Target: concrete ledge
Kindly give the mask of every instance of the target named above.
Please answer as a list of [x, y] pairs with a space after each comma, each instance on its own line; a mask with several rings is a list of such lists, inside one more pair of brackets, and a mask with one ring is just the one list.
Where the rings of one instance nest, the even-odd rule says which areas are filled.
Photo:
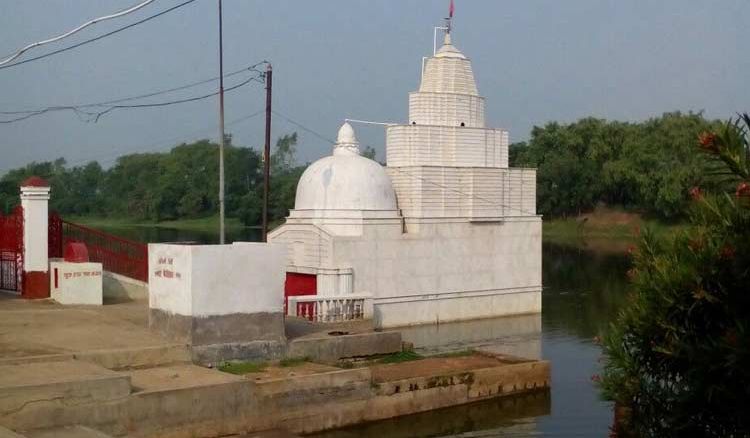
[[195, 345], [190, 348], [191, 352], [192, 362], [200, 364], [215, 364], [224, 361], [233, 360], [260, 361], [277, 360], [285, 357], [286, 345], [284, 342], [276, 341], [252, 341], [254, 342], [236, 343], [225, 343], [205, 345]]
[[104, 270], [103, 275], [103, 295], [105, 299], [116, 301], [141, 300], [148, 300], [148, 283], [147, 283]]
[[371, 374], [369, 369], [357, 369], [345, 370], [288, 378], [272, 379], [258, 382], [254, 382], [256, 396], [262, 401], [263, 409], [281, 412], [334, 402], [343, 402], [357, 400], [368, 400], [371, 396]]
[[34, 428], [55, 427], [78, 424], [79, 419], [65, 414], [71, 406], [84, 406], [90, 411], [93, 407], [126, 399], [131, 394], [130, 376], [114, 372], [89, 363], [77, 361], [64, 361], [0, 366], [0, 423], [17, 430], [23, 430]]
[[360, 357], [399, 352], [402, 348], [401, 334], [397, 332], [374, 332], [359, 334], [295, 339], [288, 343], [287, 357], [306, 357], [312, 360], [325, 361], [335, 361], [342, 358]]
[[270, 313], [265, 312], [255, 313], [237, 313], [224, 315], [198, 316], [188, 316], [167, 312], [159, 309], [149, 308], [149, 327], [170, 339], [181, 342], [185, 342], [194, 346], [199, 345], [205, 345], [243, 343], [255, 341], [284, 341], [284, 317], [282, 312]]
[[169, 344], [161, 346], [126, 349], [98, 350], [87, 351], [73, 354], [74, 358], [83, 361], [95, 364], [111, 370], [133, 369], [160, 366], [181, 363], [189, 363], [191, 359], [190, 351], [187, 345], [183, 344]]

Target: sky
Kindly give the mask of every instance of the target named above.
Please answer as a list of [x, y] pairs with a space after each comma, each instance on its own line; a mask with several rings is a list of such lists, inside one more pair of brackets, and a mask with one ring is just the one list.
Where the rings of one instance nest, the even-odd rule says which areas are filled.
[[[633, 121], [643, 120], [670, 111], [704, 111], [707, 117], [724, 119], [750, 109], [750, 51], [746, 30], [750, 22], [750, 3], [746, 0], [455, 0], [453, 43], [471, 59], [480, 93], [487, 99], [487, 126], [509, 129], [512, 142], [528, 139], [531, 128], [552, 121], [571, 122], [586, 116]], [[432, 53], [433, 28], [447, 13], [449, 0], [224, 0], [224, 72], [235, 71], [265, 59], [274, 67], [274, 110], [327, 138], [334, 138], [344, 118], [391, 122], [406, 120], [408, 92], [417, 89], [422, 57]], [[0, 71], [0, 112], [116, 99], [175, 87], [218, 76], [218, 33], [217, 0], [197, 0], [191, 4], [113, 36], [61, 54]], [[56, 112], [0, 126], [0, 173], [33, 161], [44, 161], [64, 157], [70, 165], [81, 165], [93, 159], [109, 167], [120, 154], [168, 150], [176, 144], [204, 138], [218, 139], [218, 99], [214, 98], [161, 108], [115, 110], [94, 122], [82, 120], [72, 112]], [[90, 19], [123, 9], [141, 0], [0, 0], [0, 55], [11, 54], [24, 45], [62, 33]], [[264, 109], [264, 85], [253, 82], [226, 94], [227, 129], [238, 146], [262, 147], [264, 132], [263, 114], [237, 123], [229, 123]], [[21, 60], [88, 39], [174, 6], [183, 0], [158, 0], [133, 14], [92, 26], [68, 39], [29, 51]], [[273, 117], [273, 138], [299, 131], [298, 160], [301, 164], [329, 154], [332, 144], [278, 117]], [[384, 156], [384, 130], [380, 126], [356, 125], [360, 142], [375, 147], [381, 160]], [[212, 93], [218, 85], [211, 83], [143, 102], [174, 100]], [[237, 84], [244, 76], [227, 78], [225, 88]]]

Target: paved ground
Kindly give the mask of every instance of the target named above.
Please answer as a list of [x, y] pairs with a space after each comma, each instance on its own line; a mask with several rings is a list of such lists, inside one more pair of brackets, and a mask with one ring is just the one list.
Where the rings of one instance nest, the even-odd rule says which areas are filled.
[[138, 301], [101, 306], [62, 306], [50, 300], [25, 300], [0, 293], [0, 358], [5, 359], [44, 355], [111, 349], [140, 348], [168, 345], [167, 341], [148, 330], [147, 303]]
[[[148, 303], [144, 301], [135, 301], [112, 303], [101, 306], [63, 306], [51, 300], [24, 300], [14, 295], [0, 293], [0, 360], [56, 354], [66, 354], [96, 350], [134, 349], [171, 345], [169, 341], [148, 330]], [[353, 321], [336, 324], [325, 324], [313, 323], [300, 318], [287, 318], [286, 331], [288, 339], [300, 339], [332, 337], [343, 334], [354, 334], [373, 332], [372, 321]]]

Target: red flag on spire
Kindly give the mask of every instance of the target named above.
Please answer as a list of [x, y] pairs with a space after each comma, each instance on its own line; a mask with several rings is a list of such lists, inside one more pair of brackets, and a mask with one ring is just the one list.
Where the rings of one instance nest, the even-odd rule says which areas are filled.
[[452, 0], [450, 1], [449, 12], [449, 17], [452, 18], [454, 14], [454, 1]]

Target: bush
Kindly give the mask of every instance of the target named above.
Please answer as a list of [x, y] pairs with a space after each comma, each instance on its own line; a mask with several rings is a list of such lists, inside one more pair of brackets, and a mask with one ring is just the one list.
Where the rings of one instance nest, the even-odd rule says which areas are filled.
[[750, 325], [750, 176], [748, 138], [750, 118], [746, 115], [736, 121], [731, 121], [715, 132], [703, 133], [700, 138], [700, 146], [708, 155], [709, 167], [725, 184], [733, 187], [732, 193], [709, 194], [696, 187], [689, 191], [694, 203], [690, 218], [692, 227], [668, 241], [660, 240], [646, 230], [637, 250], [633, 252], [634, 268], [629, 272], [632, 282], [630, 301], [604, 338], [605, 369], [600, 384], [604, 396], [629, 414], [626, 421], [618, 425], [623, 435], [654, 436], [711, 436], [718, 437], [750, 435]]

